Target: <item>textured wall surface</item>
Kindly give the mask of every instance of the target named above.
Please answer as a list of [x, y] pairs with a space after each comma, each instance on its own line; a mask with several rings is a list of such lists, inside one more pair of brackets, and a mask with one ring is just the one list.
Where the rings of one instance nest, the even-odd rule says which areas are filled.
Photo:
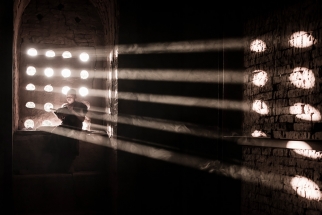
[[243, 181], [242, 186], [242, 193], [241, 197], [242, 213], [246, 215], [254, 214], [321, 214], [322, 206], [321, 200], [322, 196], [320, 189], [322, 185], [322, 177], [321, 173], [322, 163], [321, 164], [322, 152], [313, 150], [267, 148], [259, 147], [253, 147], [243, 146], [243, 168], [241, 175]]
[[[248, 22], [244, 26], [246, 38], [245, 49], [244, 64], [246, 68], [244, 75], [245, 80], [244, 91], [244, 99], [250, 111], [245, 112], [244, 117], [244, 134], [249, 135], [256, 130], [264, 132], [266, 135], [275, 138], [298, 139], [322, 139], [321, 125], [322, 95], [320, 91], [321, 85], [321, 69], [322, 63], [321, 58], [322, 54], [321, 21], [321, 2], [312, 0], [311, 1], [303, 1], [285, 9], [277, 11], [269, 16], [263, 16]], [[266, 45], [266, 50], [257, 52], [250, 50], [251, 44], [256, 39], [263, 41]], [[306, 46], [304, 40], [308, 37], [310, 45]], [[262, 77], [261, 71], [265, 72], [267, 76], [260, 80]], [[258, 81], [256, 86], [254, 79]], [[294, 34], [300, 33], [300, 36]]]
[[[320, 1], [311, 0], [300, 2], [262, 17], [248, 21], [244, 26], [246, 36], [244, 62], [246, 69], [244, 75], [244, 99], [249, 110], [244, 113], [243, 129], [244, 135], [256, 134], [276, 139], [301, 140], [320, 140], [322, 136], [321, 118], [322, 104], [321, 82], [322, 74], [322, 40], [321, 35], [322, 5]], [[309, 148], [305, 142], [297, 142], [299, 149], [290, 149], [243, 146], [243, 153], [242, 189], [241, 196], [242, 214], [321, 214], [322, 207], [321, 200], [321, 152]], [[266, 43], [266, 48], [257, 52], [250, 49], [252, 42], [257, 39]]]

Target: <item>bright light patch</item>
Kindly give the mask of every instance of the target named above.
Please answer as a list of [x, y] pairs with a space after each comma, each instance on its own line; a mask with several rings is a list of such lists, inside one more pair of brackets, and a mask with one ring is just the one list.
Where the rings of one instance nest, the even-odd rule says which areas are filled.
[[321, 198], [322, 197], [319, 186], [311, 180], [307, 178], [302, 176], [296, 175], [290, 182], [292, 187], [297, 193], [298, 195], [302, 197], [310, 200], [314, 200], [319, 201]]
[[291, 114], [295, 114], [297, 118], [304, 120], [311, 121], [320, 121], [321, 119], [321, 115], [320, 111], [308, 104], [299, 103], [295, 103], [294, 105], [290, 107], [290, 112]]
[[89, 75], [89, 74], [86, 70], [82, 70], [80, 73], [81, 80], [82, 79], [87, 79]]
[[253, 73], [253, 84], [257, 86], [261, 87], [265, 85], [268, 79], [267, 74], [265, 71], [259, 70], [255, 70]]
[[30, 83], [30, 84], [27, 85], [26, 88], [28, 91], [32, 91], [35, 90], [35, 85], [34, 85]]
[[24, 123], [25, 128], [33, 128], [34, 126], [34, 121], [30, 119], [27, 119]]
[[52, 77], [54, 73], [53, 69], [51, 68], [46, 68], [44, 71], [45, 75], [48, 77]]
[[45, 91], [48, 92], [52, 92], [53, 91], [53, 87], [50, 85], [46, 85], [44, 88]]
[[292, 34], [289, 41], [291, 46], [299, 48], [305, 48], [311, 46], [315, 43], [316, 43], [315, 39], [310, 33], [303, 31], [299, 31]]
[[314, 87], [315, 83], [315, 77], [312, 71], [304, 67], [296, 67], [290, 75], [289, 79], [292, 83], [294, 85], [299, 88], [306, 89], [308, 89]]
[[71, 58], [72, 56], [72, 54], [68, 51], [64, 51], [62, 55], [63, 58]]
[[27, 54], [31, 56], [37, 56], [37, 50], [34, 48], [30, 48], [29, 50], [28, 48]]
[[302, 156], [308, 157], [314, 159], [321, 159], [322, 157], [322, 152], [320, 151], [312, 150], [312, 148], [310, 145], [303, 141], [288, 141], [286, 147], [287, 148], [293, 149], [293, 151]]
[[107, 131], [106, 131], [109, 137], [111, 137], [113, 132], [113, 129], [111, 125], [110, 125], [108, 126], [107, 127]]
[[265, 102], [264, 102], [260, 100], [255, 100], [253, 103], [252, 110], [258, 113], [263, 115], [268, 114], [269, 110], [268, 111], [268, 107]]
[[45, 53], [46, 57], [55, 57], [55, 52], [53, 50], [49, 50]]
[[253, 42], [251, 42], [250, 46], [250, 50], [256, 52], [262, 52], [266, 50], [266, 43], [264, 41], [258, 39], [254, 40]]
[[253, 137], [267, 137], [267, 136], [264, 132], [256, 130], [251, 134]]
[[86, 96], [88, 93], [88, 89], [85, 87], [81, 87], [79, 90], [79, 94], [82, 96]]
[[312, 149], [312, 147], [305, 142], [303, 141], [288, 141], [286, 147], [286, 148], [295, 149]]
[[28, 66], [27, 69], [26, 73], [31, 76], [35, 75], [36, 71], [36, 68], [32, 66]]
[[66, 78], [66, 77], [70, 77], [71, 73], [72, 72], [68, 69], [63, 69], [61, 72], [62, 76]]
[[26, 105], [27, 108], [35, 108], [35, 103], [33, 102], [27, 102]]
[[81, 61], [86, 62], [89, 60], [89, 55], [87, 53], [83, 52], [84, 53], [81, 53], [79, 57]]
[[51, 103], [46, 103], [44, 106], [44, 110], [48, 112], [52, 111], [50, 110], [53, 109], [53, 104]]
[[42, 126], [52, 126], [52, 122], [49, 120], [45, 120], [42, 122]]
[[67, 95], [67, 93], [70, 89], [70, 87], [66, 86], [65, 85], [62, 89], [62, 93], [66, 95]]

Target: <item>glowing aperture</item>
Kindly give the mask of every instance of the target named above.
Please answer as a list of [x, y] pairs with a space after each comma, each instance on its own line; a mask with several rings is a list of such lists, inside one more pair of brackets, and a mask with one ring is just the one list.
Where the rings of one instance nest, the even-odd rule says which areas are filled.
[[89, 55], [86, 53], [84, 52], [80, 54], [79, 57], [81, 61], [86, 62], [89, 60]]
[[65, 85], [62, 89], [62, 93], [66, 95], [67, 95], [67, 93], [70, 89], [70, 87], [66, 86]]
[[62, 57], [65, 58], [71, 58], [72, 56], [72, 55], [69, 51], [65, 51], [62, 53]]
[[35, 48], [31, 48], [27, 50], [27, 54], [30, 56], [37, 56], [37, 54], [38, 54], [36, 49]]
[[253, 73], [253, 84], [260, 87], [265, 85], [268, 79], [267, 74], [265, 71], [259, 70], [255, 70]]
[[259, 100], [255, 100], [253, 103], [252, 110], [262, 115], [268, 114], [269, 110], [268, 107], [264, 101]]
[[48, 50], [45, 54], [46, 57], [55, 57], [55, 52], [52, 50]]
[[44, 104], [44, 110], [48, 112], [52, 111], [50, 110], [53, 109], [53, 104], [51, 103], [48, 103]]
[[45, 75], [48, 77], [52, 77], [54, 73], [54, 70], [51, 68], [46, 68], [44, 71]]
[[266, 43], [264, 41], [257, 39], [253, 41], [252, 41], [250, 45], [250, 50], [256, 52], [262, 52], [266, 50]]
[[297, 193], [298, 195], [302, 197], [310, 200], [314, 200], [319, 201], [321, 198], [322, 197], [319, 186], [311, 180], [307, 178], [302, 176], [296, 175], [291, 181], [290, 183], [292, 187]]
[[35, 90], [35, 85], [30, 83], [30, 85], [29, 83], [26, 87], [26, 90], [31, 91]]
[[50, 85], [46, 85], [44, 88], [45, 91], [48, 92], [52, 92], [53, 91], [53, 87]]
[[42, 122], [42, 126], [52, 126], [52, 122], [49, 120], [45, 120]]
[[321, 114], [319, 110], [308, 104], [298, 103], [296, 103], [292, 106], [290, 106], [290, 114], [292, 114], [296, 115], [297, 118], [308, 121], [320, 121], [321, 119]]
[[81, 87], [79, 90], [79, 94], [82, 96], [86, 96], [88, 93], [88, 89], [85, 87]]
[[267, 137], [267, 136], [264, 132], [256, 130], [251, 134], [253, 137]]
[[307, 89], [314, 87], [315, 83], [315, 77], [312, 71], [304, 67], [297, 67], [292, 71], [294, 72], [290, 74], [289, 79], [293, 85], [294, 85], [298, 88]]
[[36, 72], [36, 68], [32, 66], [28, 66], [26, 71], [27, 75], [33, 76], [33, 74], [34, 76]]
[[72, 72], [68, 69], [63, 69], [61, 72], [62, 76], [66, 78], [66, 77], [70, 77], [71, 73]]
[[30, 119], [27, 119], [24, 123], [25, 128], [33, 128], [34, 126], [34, 121]]
[[316, 43], [315, 39], [310, 33], [303, 31], [299, 31], [292, 34], [289, 41], [291, 46], [294, 47], [301, 48], [305, 48], [311, 46], [315, 43]]
[[27, 108], [35, 108], [35, 103], [33, 102], [27, 102], [26, 105]]
[[85, 70], [82, 70], [80, 73], [81, 80], [82, 79], [87, 79], [89, 77], [89, 73]]

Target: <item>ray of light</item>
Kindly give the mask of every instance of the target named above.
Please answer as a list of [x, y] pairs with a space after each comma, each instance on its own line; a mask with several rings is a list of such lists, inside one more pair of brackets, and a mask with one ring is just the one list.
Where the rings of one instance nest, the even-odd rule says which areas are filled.
[[118, 54], [137, 54], [158, 53], [183, 53], [204, 52], [219, 51], [224, 49], [227, 50], [242, 50], [244, 47], [244, 42], [243, 38], [230, 38], [232, 39], [218, 40], [206, 40], [192, 41], [170, 42], [157, 43], [141, 44], [118, 45]]
[[175, 69], [171, 70], [159, 69], [127, 69], [123, 68], [118, 70], [118, 78], [128, 80], [138, 80], [161, 81], [165, 81], [190, 82], [194, 82], [199, 83], [197, 82], [208, 83], [243, 83], [244, 79], [243, 75], [243, 71], [229, 71], [207, 70], [183, 70]]
[[227, 109], [240, 110], [246, 111], [249, 110], [249, 106], [247, 103], [239, 101], [224, 100], [214, 99], [199, 98], [193, 97], [175, 96], [167, 95], [161, 95], [149, 94], [137, 93], [119, 92], [118, 94], [118, 98], [120, 99], [129, 100], [133, 100], [143, 102], [161, 103], [166, 104], [176, 105], [191, 106], [211, 108]]
[[[109, 137], [104, 135], [90, 134], [89, 133], [72, 130], [65, 128], [58, 128], [52, 132], [56, 134], [65, 136], [74, 137], [79, 140], [103, 146], [112, 148], [141, 156], [142, 156], [192, 168], [202, 171], [227, 177], [246, 182], [255, 183], [259, 181], [262, 185], [272, 189], [281, 189], [283, 186], [283, 192], [292, 194], [295, 189], [299, 196], [311, 200], [319, 201], [321, 198], [321, 192], [317, 184], [307, 178], [298, 175], [294, 177], [282, 175], [272, 172], [268, 173], [243, 166], [237, 163], [235, 164], [231, 164], [221, 161], [222, 160], [209, 159], [198, 156], [177, 152], [171, 150], [147, 145], [143, 145], [130, 141], [119, 139], [117, 141], [116, 147]], [[291, 186], [284, 186], [285, 181], [289, 181]]]
[[213, 128], [209, 128], [202, 126], [189, 123], [175, 121], [159, 119], [147, 117], [130, 116], [118, 115], [118, 121], [119, 123], [128, 124], [136, 126], [148, 128], [165, 131], [176, 133], [187, 134], [189, 135], [205, 137], [210, 138], [219, 138], [221, 137], [218, 131]]

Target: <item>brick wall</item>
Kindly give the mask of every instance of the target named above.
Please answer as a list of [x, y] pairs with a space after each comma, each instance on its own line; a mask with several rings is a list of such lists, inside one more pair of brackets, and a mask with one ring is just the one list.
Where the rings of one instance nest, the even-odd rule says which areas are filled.
[[[244, 99], [249, 106], [249, 112], [244, 113], [243, 129], [244, 135], [250, 136], [255, 130], [265, 133], [267, 137], [275, 139], [301, 140], [305, 141], [312, 140], [320, 140], [322, 136], [321, 122], [322, 100], [321, 86], [322, 70], [322, 39], [321, 35], [322, 29], [322, 5], [320, 1], [310, 0], [296, 3], [285, 8], [277, 10], [268, 15], [262, 16], [247, 22], [244, 27], [246, 37], [244, 61], [245, 68], [244, 79]], [[322, 184], [321, 167], [321, 151], [311, 149], [297, 149], [243, 146], [241, 203], [242, 207], [241, 214], [249, 215], [270, 214], [321, 214], [322, 208], [320, 191]], [[311, 38], [312, 45], [304, 47], [303, 37], [300, 37], [300, 47], [294, 47], [291, 38], [293, 34], [302, 30], [306, 36]], [[264, 41], [266, 45], [265, 51], [259, 52], [250, 50], [251, 43], [256, 39]], [[267, 73], [267, 78], [260, 84], [256, 85], [253, 81], [255, 76], [263, 71]], [[253, 104], [258, 99], [259, 109], [253, 109]], [[312, 75], [305, 78], [304, 73]], [[296, 71], [299, 66], [301, 75]], [[267, 111], [263, 110], [267, 107]]]
[[322, 165], [321, 161], [322, 157], [321, 151], [302, 149], [293, 150], [291, 149], [273, 148], [255, 147], [243, 146], [243, 167], [241, 173], [243, 179], [241, 200], [242, 210], [241, 214], [249, 215], [272, 214], [321, 214], [322, 208], [321, 198], [322, 174], [321, 176]]
[[[244, 27], [246, 37], [244, 61], [245, 69], [244, 99], [249, 106], [250, 111], [244, 114], [243, 130], [245, 135], [250, 135], [256, 130], [264, 132], [268, 136], [275, 138], [298, 139], [322, 139], [321, 120], [321, 116], [318, 116], [322, 109], [322, 94], [320, 93], [322, 73], [322, 39], [321, 35], [322, 29], [321, 3], [319, 1], [311, 0], [292, 5], [285, 9], [281, 9], [271, 13], [271, 16], [264, 16], [248, 21]], [[302, 31], [308, 33], [302, 37], [310, 37], [313, 44], [307, 47], [302, 46], [300, 48], [292, 46], [291, 36], [295, 33]], [[266, 45], [266, 50], [261, 52], [251, 51], [250, 48], [252, 42], [257, 39], [264, 41]], [[263, 71], [267, 73], [266, 83], [257, 86], [253, 83], [253, 79], [259, 71]], [[262, 106], [267, 105], [268, 113], [264, 112], [259, 113], [252, 110], [253, 104], [255, 100], [261, 101]], [[307, 77], [302, 76], [302, 80], [299, 80], [299, 73], [293, 70], [299, 67], [303, 75], [306, 69], [310, 72], [311, 76]], [[303, 110], [298, 113], [292, 109], [296, 105]], [[310, 108], [315, 111], [312, 120], [310, 117]]]

